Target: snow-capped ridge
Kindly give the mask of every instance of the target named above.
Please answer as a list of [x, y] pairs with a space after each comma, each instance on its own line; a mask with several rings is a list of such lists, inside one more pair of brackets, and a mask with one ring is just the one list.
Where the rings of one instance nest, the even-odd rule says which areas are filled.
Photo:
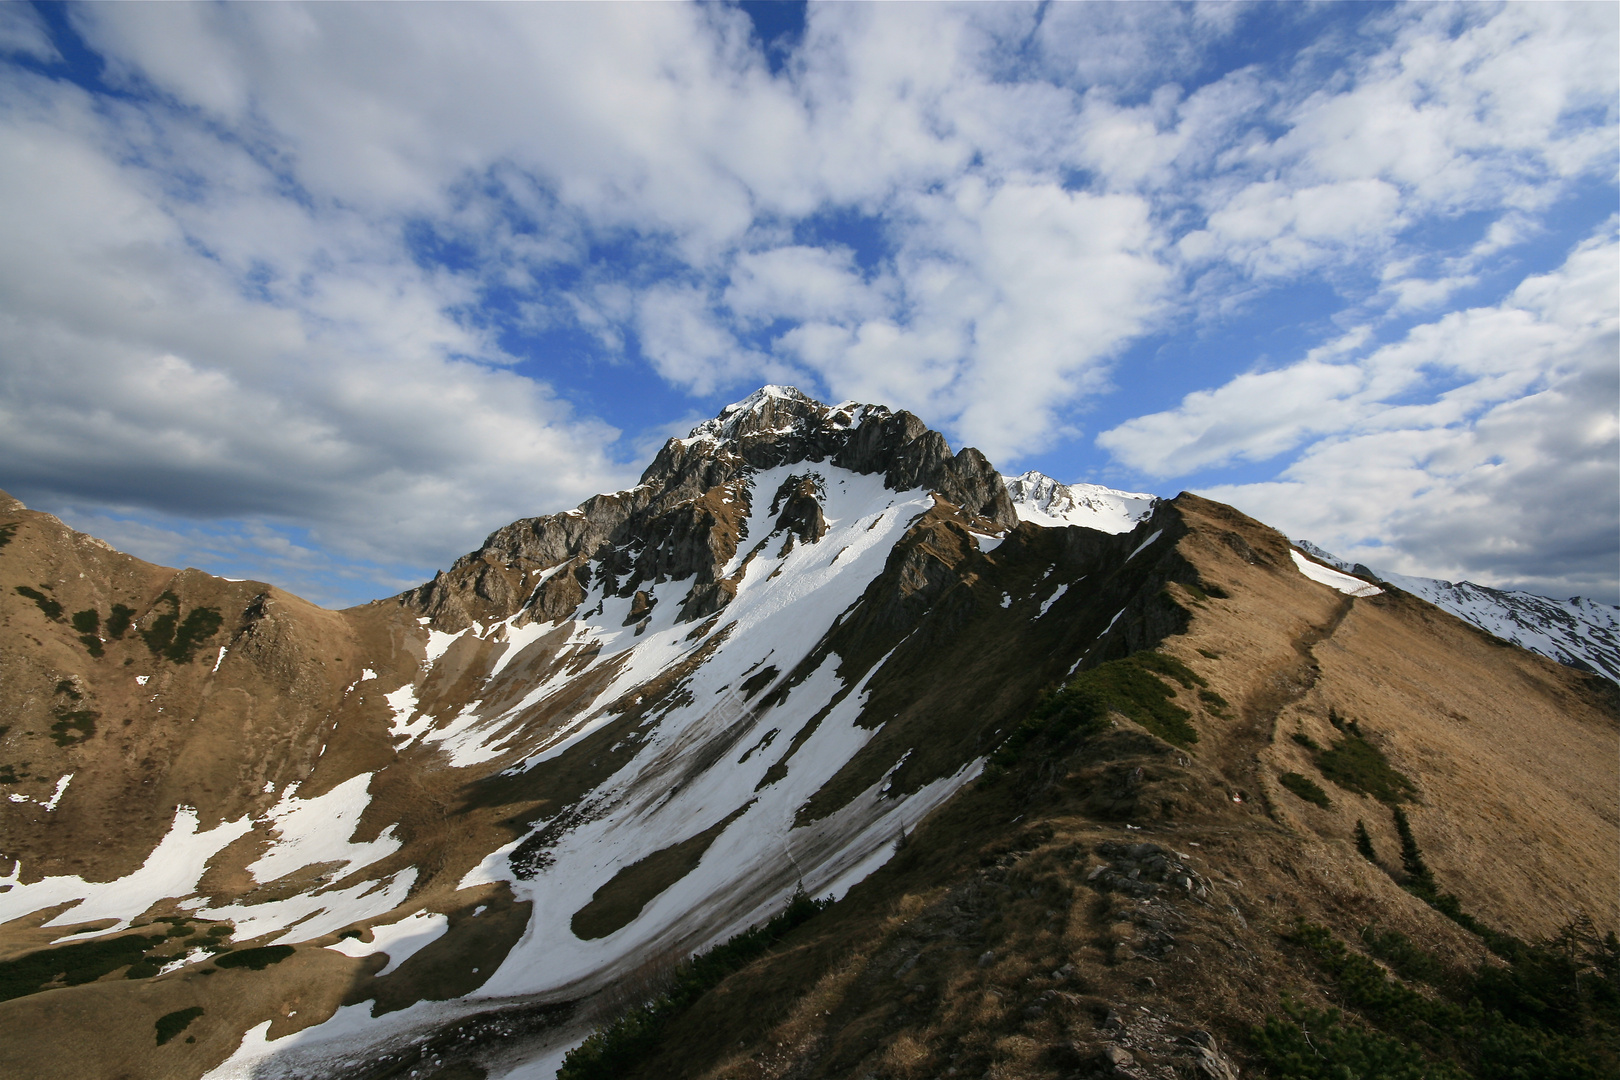
[[1319, 561], [1356, 576], [1396, 586], [1504, 640], [1561, 663], [1620, 681], [1620, 608], [1577, 596], [1562, 601], [1523, 591], [1497, 589], [1467, 581], [1455, 582], [1377, 571], [1359, 563], [1351, 563], [1306, 540], [1293, 541], [1295, 547]]
[[1002, 477], [1019, 519], [1048, 527], [1079, 526], [1115, 534], [1129, 531], [1152, 514], [1160, 499], [1152, 494], [1122, 491], [1087, 483], [1064, 484], [1038, 471], [1030, 470], [1016, 477]]
[[[472, 621], [498, 623], [525, 609], [535, 620], [553, 621], [571, 614], [600, 583], [609, 595], [626, 598], [662, 582], [688, 581], [685, 596], [672, 598], [684, 621], [705, 618], [726, 606], [736, 591], [725, 565], [751, 546], [746, 525], [752, 498], [770, 499], [776, 492], [752, 489], [751, 478], [774, 469], [831, 466], [861, 476], [877, 476], [889, 492], [931, 491], [961, 509], [983, 536], [1001, 535], [1019, 519], [999, 474], [983, 455], [970, 447], [953, 454], [944, 436], [910, 413], [852, 401], [829, 407], [792, 387], [765, 386], [694, 428], [688, 438], [667, 440], [633, 489], [591, 497], [573, 511], [516, 521], [492, 533], [481, 548], [458, 559], [449, 571], [395, 599], [430, 618], [435, 629], [458, 632]], [[813, 530], [816, 513], [800, 498], [794, 512]]]

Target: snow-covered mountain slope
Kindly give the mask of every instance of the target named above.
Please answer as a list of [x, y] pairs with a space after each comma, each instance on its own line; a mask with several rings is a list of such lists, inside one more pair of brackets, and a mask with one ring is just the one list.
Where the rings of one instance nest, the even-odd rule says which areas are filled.
[[1620, 682], [1620, 608], [1579, 597], [1561, 601], [1526, 592], [1495, 589], [1465, 581], [1453, 582], [1378, 571], [1337, 557], [1308, 541], [1297, 541], [1296, 546], [1321, 561], [1360, 576], [1395, 585], [1504, 640], [1557, 661]]
[[[976, 450], [954, 453], [914, 416], [874, 406], [825, 406], [789, 389], [768, 387], [664, 447], [635, 489], [590, 499], [575, 511], [513, 523], [419, 590], [339, 614], [307, 611], [263, 586], [162, 571], [116, 555], [142, 582], [80, 590], [83, 560], [54, 519], [19, 511], [17, 540], [41, 565], [11, 564], [24, 581], [62, 581], [61, 608], [123, 606], [136, 629], [65, 656], [84, 669], [56, 711], [132, 712], [128, 726], [69, 744], [42, 776], [72, 778], [63, 795], [32, 784], [7, 826], [0, 923], [35, 916], [50, 936], [140, 927], [155, 914], [230, 931], [233, 944], [295, 947], [310, 1001], [296, 1023], [239, 1012], [244, 1038], [210, 1076], [348, 1068], [399, 1035], [520, 1002], [579, 1003], [617, 984], [655, 955], [684, 955], [762, 921], [798, 890], [836, 897], [893, 855], [895, 840], [971, 780], [1008, 719], [1079, 664], [1125, 654], [1174, 630], [1184, 615], [1164, 593], [1164, 581], [1197, 576], [1174, 552], [1175, 521], [1121, 535], [1020, 525], [1002, 480]], [[165, 658], [144, 636], [210, 610], [209, 664]], [[148, 766], [164, 795], [129, 802], [125, 762], [151, 740], [173, 747]], [[262, 712], [270, 681], [306, 671], [281, 718]], [[184, 972], [209, 962], [201, 947], [168, 961]], [[117, 844], [98, 848], [94, 836], [122, 816]], [[317, 992], [316, 966], [350, 990]], [[16, 598], [22, 618], [57, 618]], [[573, 1034], [539, 1034], [536, 1054]], [[66, 850], [99, 851], [91, 869]]]
[[1154, 495], [1120, 491], [1097, 485], [1081, 483], [1066, 485], [1032, 469], [1019, 476], [1003, 479], [1020, 520], [1048, 527], [1075, 525], [1111, 533], [1127, 532], [1151, 514], [1159, 500]]

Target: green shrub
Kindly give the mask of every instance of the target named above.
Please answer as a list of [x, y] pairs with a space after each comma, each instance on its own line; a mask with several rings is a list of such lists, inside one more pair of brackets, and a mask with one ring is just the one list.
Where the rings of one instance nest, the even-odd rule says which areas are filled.
[[108, 637], [112, 639], [120, 639], [128, 630], [136, 613], [135, 610], [122, 604], [113, 604], [106, 623], [106, 632]]
[[1407, 885], [1421, 895], [1425, 894], [1432, 896], [1438, 891], [1431, 871], [1425, 863], [1406, 814], [1399, 806], [1394, 806], [1393, 815], [1400, 842], [1402, 866], [1407, 876]]
[[[170, 610], [154, 619], [147, 628], [138, 631], [152, 653], [166, 658], [175, 663], [187, 663], [193, 660], [198, 646], [213, 636], [222, 624], [224, 618], [217, 609], [206, 607], [193, 608], [181, 622], [179, 598], [171, 591], [166, 591], [159, 597], [158, 604], [168, 604]], [[109, 633], [114, 624], [109, 618]], [[114, 616], [118, 616], [119, 610], [115, 605]]]
[[1107, 662], [1083, 673], [1068, 684], [1068, 689], [1088, 693], [1106, 711], [1118, 711], [1169, 742], [1185, 747], [1198, 740], [1197, 730], [1189, 723], [1191, 712], [1174, 704], [1175, 693], [1164, 681], [1164, 677], [1172, 678], [1185, 688], [1207, 685], [1205, 681], [1176, 658], [1157, 652], [1143, 651], [1119, 660]]
[[174, 633], [173, 640], [163, 651], [163, 656], [176, 663], [188, 663], [192, 661], [197, 647], [215, 634], [224, 620], [217, 609], [205, 607], [192, 608]]
[[65, 747], [85, 742], [94, 735], [97, 720], [101, 714], [92, 710], [68, 710], [59, 706], [54, 710], [57, 720], [50, 726], [50, 737], [58, 747]]
[[0, 526], [0, 548], [5, 547], [12, 539], [18, 527], [15, 523]]
[[197, 1018], [204, 1014], [204, 1009], [198, 1005], [166, 1014], [155, 1021], [156, 1045], [162, 1046], [181, 1033]]
[[121, 936], [74, 943], [36, 951], [11, 960], [0, 962], [0, 1002], [38, 992], [44, 985], [59, 979], [69, 986], [91, 982], [121, 967], [136, 962], [157, 939], [137, 934], [126, 934]]
[[1291, 772], [1280, 775], [1279, 780], [1284, 787], [1300, 798], [1324, 808], [1331, 808], [1331, 803], [1325, 792], [1319, 785], [1300, 774]]
[[1405, 776], [1390, 766], [1381, 752], [1363, 737], [1356, 729], [1329, 749], [1315, 755], [1315, 764], [1323, 776], [1345, 790], [1369, 796], [1391, 805], [1410, 798], [1416, 791], [1415, 785]]
[[764, 925], [745, 932], [676, 966], [669, 989], [652, 1001], [638, 1007], [596, 1031], [565, 1057], [556, 1080], [616, 1080], [658, 1049], [666, 1025], [727, 976], [762, 955], [789, 932], [832, 904], [830, 899], [815, 900], [796, 893], [785, 909]]
[[247, 968], [253, 970], [262, 970], [269, 966], [280, 962], [293, 954], [295, 950], [292, 946], [282, 945], [270, 945], [219, 954], [213, 962], [220, 968]]
[[59, 602], [28, 586], [15, 586], [15, 592], [33, 601], [40, 611], [53, 621], [62, 622], [63, 608]]
[[1420, 948], [1404, 935], [1396, 931], [1379, 932], [1369, 925], [1361, 933], [1362, 940], [1372, 955], [1386, 962], [1403, 978], [1414, 979], [1434, 985], [1438, 984], [1445, 978], [1445, 969], [1433, 955]]
[[75, 630], [83, 634], [98, 634], [100, 627], [100, 617], [98, 612], [93, 608], [73, 613], [71, 617], [71, 624]]
[[1038, 741], [1055, 745], [1071, 737], [1084, 738], [1107, 727], [1107, 709], [1097, 694], [1073, 684], [1056, 691], [1044, 694], [1026, 719], [1018, 725], [991, 755], [986, 770], [986, 781], [992, 782], [1023, 756], [1030, 744]]
[[149, 955], [131, 964], [125, 975], [126, 979], [137, 980], [155, 977], [166, 964], [183, 957], [185, 953], [170, 955]]
[[170, 610], [152, 620], [146, 628], [138, 629], [138, 633], [153, 654], [160, 655], [173, 641], [174, 633], [179, 617], [179, 599], [172, 591], [166, 591], [160, 595], [157, 604], [169, 604]]
[[1369, 834], [1362, 819], [1358, 819], [1356, 823], [1355, 836], [1355, 844], [1358, 851], [1370, 862], [1377, 863], [1377, 856]]
[[1285, 1018], [1268, 1016], [1264, 1025], [1251, 1030], [1251, 1046], [1277, 1080], [1461, 1080], [1467, 1075], [1452, 1064], [1432, 1064], [1421, 1051], [1397, 1039], [1344, 1024], [1339, 1010], [1316, 1011], [1303, 1009], [1285, 1000], [1283, 1006]]
[[[1614, 977], [1620, 970], [1620, 942], [1597, 941], [1595, 932], [1570, 932], [1544, 946], [1517, 943], [1502, 950], [1509, 965], [1481, 964], [1472, 976], [1449, 976], [1435, 959], [1398, 934], [1363, 931], [1363, 941], [1401, 974], [1431, 982], [1441, 990], [1440, 996], [1428, 997], [1391, 978], [1373, 960], [1350, 951], [1324, 928], [1300, 920], [1287, 935], [1329, 976], [1342, 999], [1385, 1033], [1359, 1036], [1363, 1049], [1378, 1041], [1379, 1052], [1389, 1054], [1381, 1068], [1393, 1068], [1404, 1060], [1428, 1062], [1428, 1076], [1472, 1077], [1482, 1080], [1590, 1080], [1615, 1075], [1620, 1063], [1615, 1047], [1617, 1013]], [[1322, 1051], [1321, 1059], [1295, 1056], [1311, 1022], [1326, 1029], [1322, 1013], [1305, 1022], [1283, 1002], [1288, 1021], [1268, 1020], [1267, 1027], [1253, 1031], [1251, 1040], [1274, 1077], [1303, 1077], [1407, 1075], [1380, 1071], [1325, 1049], [1316, 1031], [1308, 1039]], [[1330, 1071], [1340, 1063], [1350, 1072]]]

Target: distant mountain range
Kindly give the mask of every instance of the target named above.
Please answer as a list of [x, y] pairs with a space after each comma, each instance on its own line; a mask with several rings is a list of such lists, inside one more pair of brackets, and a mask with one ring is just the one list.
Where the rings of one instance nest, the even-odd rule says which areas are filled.
[[1565, 664], [1620, 682], [1620, 608], [1579, 597], [1559, 601], [1528, 592], [1500, 590], [1467, 582], [1453, 582], [1378, 571], [1339, 558], [1308, 541], [1296, 541], [1296, 546], [1316, 559], [1354, 575], [1392, 585], [1420, 597], [1502, 639]]

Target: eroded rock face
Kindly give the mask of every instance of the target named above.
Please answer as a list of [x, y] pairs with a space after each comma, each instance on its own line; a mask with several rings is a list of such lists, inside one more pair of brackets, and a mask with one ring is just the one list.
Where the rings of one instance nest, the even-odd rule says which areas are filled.
[[[813, 464], [824, 461], [859, 474], [881, 475], [890, 490], [929, 489], [958, 507], [982, 529], [997, 531], [1018, 525], [1015, 507], [993, 465], [973, 447], [952, 454], [944, 437], [909, 412], [850, 403], [830, 407], [791, 388], [767, 387], [695, 428], [687, 438], [668, 440], [633, 489], [591, 498], [569, 512], [516, 521], [492, 533], [482, 546], [421, 587], [399, 595], [394, 601], [427, 617], [436, 629], [452, 631], [526, 612], [529, 620], [555, 620], [583, 600], [590, 581], [570, 580], [568, 570], [539, 580], [544, 572], [566, 561], [595, 562], [615, 595], [628, 597], [649, 583], [690, 580], [693, 586], [682, 604], [683, 618], [703, 618], [723, 608], [734, 591], [721, 582], [722, 572], [746, 540], [744, 523], [755, 499], [772, 496], [771, 514], [801, 542], [815, 543], [827, 530]], [[759, 471], [802, 462], [808, 470], [777, 492], [754, 491], [749, 479]]]

